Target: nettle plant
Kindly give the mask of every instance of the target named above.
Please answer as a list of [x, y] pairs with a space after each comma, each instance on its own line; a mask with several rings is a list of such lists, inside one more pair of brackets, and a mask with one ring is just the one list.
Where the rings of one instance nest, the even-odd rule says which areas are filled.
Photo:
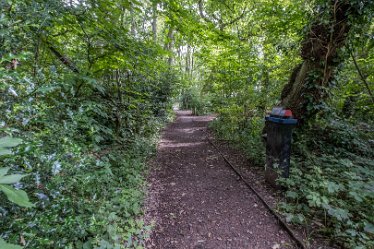
[[[26, 192], [20, 189], [15, 189], [12, 185], [19, 183], [21, 179], [28, 175], [22, 174], [9, 174], [10, 167], [6, 167], [0, 166], [0, 190], [7, 198], [11, 202], [19, 206], [27, 208], [35, 206], [30, 202]], [[11, 149], [22, 143], [22, 140], [18, 138], [14, 138], [7, 136], [0, 139], [0, 156], [12, 155]], [[23, 247], [15, 245], [6, 243], [1, 237], [0, 240], [0, 248], [5, 249], [18, 249]]]

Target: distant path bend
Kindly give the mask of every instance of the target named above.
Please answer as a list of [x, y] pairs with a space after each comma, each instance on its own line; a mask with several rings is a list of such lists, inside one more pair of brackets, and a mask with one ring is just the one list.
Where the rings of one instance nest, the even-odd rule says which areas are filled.
[[288, 234], [284, 232], [270, 213], [261, 204], [257, 198], [237, 177], [234, 172], [227, 167], [225, 162], [206, 139], [205, 131], [209, 122], [213, 120], [214, 116], [192, 116], [190, 111], [176, 111], [177, 119], [165, 129], [158, 147], [157, 157], [151, 162], [151, 170], [149, 178], [149, 189], [146, 204], [146, 219], [148, 223], [154, 222], [155, 226], [150, 239], [147, 243], [147, 248], [162, 249], [273, 249], [294, 248]]

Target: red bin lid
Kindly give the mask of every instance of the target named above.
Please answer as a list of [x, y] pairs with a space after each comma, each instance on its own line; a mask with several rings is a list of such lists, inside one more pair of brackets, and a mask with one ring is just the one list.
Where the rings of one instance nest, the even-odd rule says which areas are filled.
[[282, 107], [275, 107], [274, 109], [273, 107], [271, 114], [270, 112], [270, 116], [274, 117], [285, 118], [293, 118], [293, 114], [291, 110], [289, 109], [285, 109]]

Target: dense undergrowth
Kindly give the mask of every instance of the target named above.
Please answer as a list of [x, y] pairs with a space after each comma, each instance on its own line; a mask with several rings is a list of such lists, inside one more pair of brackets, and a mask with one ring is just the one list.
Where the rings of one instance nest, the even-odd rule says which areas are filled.
[[[69, 96], [69, 92], [51, 89], [48, 93], [26, 98], [5, 94], [1, 108], [9, 110], [2, 118], [1, 132], [22, 139], [23, 143], [16, 147], [13, 155], [6, 155], [1, 158], [1, 164], [11, 168], [10, 173], [28, 174], [14, 188], [25, 190], [34, 206], [30, 208], [21, 207], [5, 200], [5, 195], [1, 196], [0, 223], [2, 237], [9, 242], [22, 245], [26, 248], [130, 248], [141, 245], [146, 230], [141, 220], [145, 167], [145, 160], [154, 153], [157, 135], [170, 113], [170, 104], [161, 102], [154, 104], [145, 98], [139, 98], [130, 105], [137, 105], [122, 113], [122, 117], [118, 121], [117, 112], [112, 102], [101, 96], [96, 95], [93, 91], [91, 96], [80, 97], [74, 100], [66, 101], [63, 95]], [[20, 95], [27, 95], [29, 90], [13, 86], [13, 91]], [[104, 94], [111, 89], [103, 87], [100, 91]], [[14, 83], [14, 78], [9, 78], [8, 84]], [[164, 115], [156, 115], [161, 109]], [[84, 90], [86, 94], [92, 89], [88, 88]]]
[[[17, 248], [140, 248], [147, 233], [141, 218], [147, 158], [155, 152], [155, 144], [159, 130], [171, 115], [172, 99], [181, 76], [167, 61], [167, 51], [160, 46], [164, 36], [160, 35], [160, 42], [150, 39], [131, 21], [142, 16], [144, 9], [135, 9], [135, 3], [124, 2], [28, 1], [2, 1], [0, 19], [0, 99], [0, 249]], [[165, 25], [163, 32], [167, 32], [169, 26]]]
[[[77, 136], [83, 139], [92, 138], [78, 135], [83, 131], [68, 122], [69, 127], [58, 127], [54, 121], [52, 127], [45, 127], [42, 134], [37, 134], [27, 137], [17, 134], [24, 139], [24, 143], [16, 148], [15, 155], [3, 159], [2, 164], [12, 167], [12, 172], [22, 172], [28, 174], [17, 187], [27, 192], [34, 207], [27, 209], [12, 205], [8, 202], [1, 206], [1, 220], [2, 234], [7, 240], [16, 244], [20, 241], [25, 241], [25, 248], [123, 248], [140, 246], [144, 238], [146, 230], [140, 218], [144, 184], [145, 160], [154, 153], [158, 129], [163, 125], [163, 119], [152, 119], [146, 121], [147, 132], [135, 135], [132, 139], [119, 140], [123, 143], [112, 143], [102, 146], [98, 143], [88, 143], [98, 147], [90, 149], [86, 141], [77, 140]], [[84, 118], [93, 121], [89, 116], [79, 114], [71, 118]], [[105, 130], [103, 135], [110, 130], [106, 127], [100, 127]], [[81, 121], [80, 125], [89, 125]], [[99, 130], [96, 135], [104, 132]]]

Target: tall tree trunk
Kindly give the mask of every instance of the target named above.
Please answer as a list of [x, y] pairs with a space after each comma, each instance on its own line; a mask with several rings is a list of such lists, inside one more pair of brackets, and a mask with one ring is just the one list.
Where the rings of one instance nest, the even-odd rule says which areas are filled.
[[191, 60], [190, 62], [191, 56], [191, 47], [188, 43], [187, 47], [186, 60], [185, 69], [186, 75], [189, 75], [191, 67]]
[[136, 34], [136, 28], [135, 13], [132, 5], [130, 8], [131, 21], [131, 25], [130, 30], [132, 36], [135, 36]]
[[[291, 109], [296, 117], [303, 123], [309, 119], [315, 116], [320, 109], [322, 103], [328, 95], [328, 89], [334, 77], [334, 71], [339, 64], [344, 61], [344, 58], [338, 56], [338, 51], [344, 44], [351, 26], [351, 21], [357, 19], [362, 13], [356, 5], [358, 3], [353, 3], [348, 0], [329, 0], [330, 4], [320, 9], [321, 16], [312, 24], [302, 44], [301, 55], [303, 62], [294, 69], [288, 84], [284, 88], [281, 95], [281, 106]], [[330, 15], [326, 18], [322, 16], [323, 12]], [[368, 1], [363, 1], [368, 5]]]
[[195, 64], [194, 66], [195, 60], [194, 62], [195, 47], [192, 48], [191, 57], [191, 66], [190, 75], [192, 81], [193, 78], [194, 68]]
[[156, 44], [157, 40], [157, 10], [158, 4], [156, 0], [153, 0], [152, 5], [152, 28], [153, 40]]
[[183, 61], [182, 50], [181, 46], [178, 46], [177, 49], [178, 58], [179, 66], [180, 71], [183, 71]]
[[170, 24], [167, 37], [167, 41], [165, 45], [165, 49], [169, 52], [168, 63], [169, 66], [172, 66], [173, 64], [173, 56], [174, 38], [174, 29]]

